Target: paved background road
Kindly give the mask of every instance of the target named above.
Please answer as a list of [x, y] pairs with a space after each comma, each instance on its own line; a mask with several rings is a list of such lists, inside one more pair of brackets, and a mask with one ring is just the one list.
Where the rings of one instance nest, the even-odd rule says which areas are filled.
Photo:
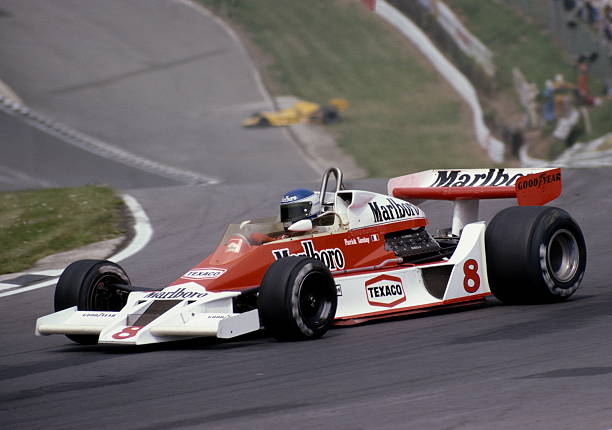
[[[331, 331], [325, 338], [314, 342], [280, 343], [259, 334], [230, 342], [203, 339], [135, 349], [131, 348], [74, 345], [62, 336], [33, 337], [34, 318], [52, 311], [52, 287], [0, 298], [0, 421], [4, 428], [125, 428], [136, 429], [197, 428], [303, 428], [552, 429], [612, 429], [612, 294], [608, 288], [610, 275], [607, 216], [612, 204], [609, 189], [612, 173], [607, 169], [565, 171], [564, 193], [556, 204], [572, 212], [585, 231], [589, 252], [588, 271], [581, 290], [568, 303], [544, 306], [503, 306], [493, 300], [468, 311], [443, 312]], [[119, 182], [116, 186], [133, 194], [146, 209], [156, 232], [148, 248], [123, 263], [135, 283], [160, 287], [182, 273], [214, 248], [228, 222], [276, 212], [279, 195], [297, 185], [315, 185], [316, 177], [280, 130], [243, 131], [235, 125], [251, 105], [264, 103], [239, 48], [216, 23], [180, 3], [168, 1], [0, 1], [0, 74], [31, 106], [97, 138], [163, 163], [223, 179], [219, 185], [192, 186], [110, 161], [92, 179]], [[62, 144], [13, 117], [0, 117], [3, 136], [0, 163], [4, 189], [81, 182], [88, 176], [72, 175], [68, 165], [86, 163], [91, 155]], [[28, 170], [2, 161], [34, 151], [32, 143], [50, 170]], [[434, 228], [449, 225], [449, 204], [425, 204]], [[352, 183], [355, 187], [384, 191], [385, 180], [368, 180]], [[481, 210], [487, 219], [509, 202], [486, 202]]]
[[163, 0], [66, 0], [47, 2], [32, 0], [1, 0], [0, 7], [4, 12], [0, 20], [0, 75], [29, 106], [97, 138], [151, 159], [219, 178], [231, 183], [279, 181], [291, 176], [297, 180], [314, 179], [313, 173], [304, 161], [298, 158], [294, 147], [281, 130], [245, 130], [235, 125], [252, 112], [268, 107], [239, 46], [212, 19], [177, 1]]

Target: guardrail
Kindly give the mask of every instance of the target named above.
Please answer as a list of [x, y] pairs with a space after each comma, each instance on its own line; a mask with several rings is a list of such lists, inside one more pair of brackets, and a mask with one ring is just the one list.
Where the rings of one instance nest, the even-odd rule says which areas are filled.
[[445, 79], [469, 105], [473, 115], [473, 123], [478, 144], [486, 150], [489, 157], [498, 164], [504, 161], [505, 145], [493, 136], [484, 121], [482, 108], [479, 101], [476, 90], [467, 78], [449, 61], [443, 55], [419, 27], [399, 11], [384, 0], [379, 0], [375, 2], [368, 0], [369, 4], [375, 13], [395, 27], [416, 46], [419, 50], [432, 64]]

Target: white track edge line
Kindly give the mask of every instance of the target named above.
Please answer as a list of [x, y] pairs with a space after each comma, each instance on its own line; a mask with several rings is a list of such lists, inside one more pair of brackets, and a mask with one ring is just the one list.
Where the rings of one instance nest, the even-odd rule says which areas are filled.
[[116, 254], [108, 258], [108, 260], [117, 263], [126, 259], [142, 250], [146, 246], [153, 236], [153, 228], [147, 215], [143, 208], [135, 198], [128, 194], [122, 194], [121, 196], [129, 210], [134, 220], [134, 237], [128, 246]]
[[[134, 220], [134, 237], [128, 246], [111, 257], [106, 259], [117, 263], [128, 258], [142, 250], [148, 243], [153, 235], [153, 228], [145, 211], [135, 198], [127, 194], [120, 194], [129, 210]], [[56, 284], [58, 277], [25, 287], [14, 286], [17, 288], [4, 293], [0, 293], [0, 297], [5, 297], [46, 287]]]

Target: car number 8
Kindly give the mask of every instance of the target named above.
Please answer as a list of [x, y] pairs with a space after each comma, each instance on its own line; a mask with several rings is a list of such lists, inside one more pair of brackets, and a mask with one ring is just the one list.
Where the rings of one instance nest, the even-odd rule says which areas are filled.
[[464, 275], [465, 275], [463, 283], [465, 291], [469, 293], [474, 293], [479, 289], [480, 285], [480, 277], [478, 274], [478, 263], [475, 259], [466, 260], [463, 266]]
[[126, 327], [125, 327], [120, 331], [112, 335], [112, 338], [115, 339], [121, 340], [129, 338], [135, 336], [142, 327], [140, 326], [128, 326]]

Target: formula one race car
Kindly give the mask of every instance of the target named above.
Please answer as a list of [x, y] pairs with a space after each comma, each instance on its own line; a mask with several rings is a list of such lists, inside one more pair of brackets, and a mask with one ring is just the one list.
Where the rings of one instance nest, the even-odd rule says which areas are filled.
[[307, 122], [325, 124], [329, 124], [340, 120], [340, 113], [345, 111], [348, 107], [348, 100], [337, 98], [329, 100], [328, 104], [324, 105], [302, 100], [295, 102], [292, 106], [272, 112], [257, 112], [253, 114], [248, 118], [242, 121], [241, 125], [244, 127], [271, 127], [286, 126], [303, 122]]
[[[577, 223], [563, 209], [541, 206], [561, 193], [561, 173], [559, 169], [432, 170], [391, 179], [388, 184], [389, 195], [343, 188], [341, 170], [332, 167], [324, 174], [319, 192], [315, 194], [320, 211], [315, 218], [301, 217], [314, 203], [300, 204], [297, 196], [285, 197], [279, 217], [230, 225], [215, 252], [161, 291], [132, 286], [124, 270], [110, 261], [80, 260], [68, 266], [59, 279], [55, 293], [55, 313], [37, 319], [36, 335], [64, 334], [78, 343], [147, 344], [201, 336], [229, 338], [262, 329], [279, 340], [310, 339], [322, 336], [331, 325], [353, 324], [366, 320], [479, 301], [492, 294], [504, 303], [545, 303], [565, 300], [576, 291], [584, 274], [586, 262], [585, 240]], [[426, 229], [427, 217], [415, 203], [427, 199], [454, 200], [452, 228], [432, 236]], [[500, 211], [488, 225], [478, 219], [479, 199], [516, 197], [520, 205]]]

